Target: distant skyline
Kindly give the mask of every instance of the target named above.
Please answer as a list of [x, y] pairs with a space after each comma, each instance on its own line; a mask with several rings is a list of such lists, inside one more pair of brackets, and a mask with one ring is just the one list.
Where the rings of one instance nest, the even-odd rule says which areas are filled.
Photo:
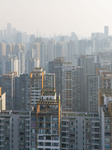
[[7, 23], [11, 23], [13, 27], [15, 27], [19, 30], [26, 32], [28, 32], [28, 34], [37, 34], [37, 33], [42, 36], [56, 35], [65, 34], [71, 34], [69, 33], [74, 32], [79, 36], [90, 36], [92, 31], [93, 32], [103, 32], [104, 27], [105, 25], [109, 26], [109, 30], [111, 35], [112, 35], [112, 19], [111, 21], [112, 13], [112, 1], [110, 0], [9, 0], [0, 0], [0, 29], [5, 29]]

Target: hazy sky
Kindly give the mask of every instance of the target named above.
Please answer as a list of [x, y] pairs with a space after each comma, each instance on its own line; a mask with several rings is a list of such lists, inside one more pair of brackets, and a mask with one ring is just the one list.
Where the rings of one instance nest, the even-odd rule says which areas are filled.
[[103, 32], [103, 28], [105, 25], [109, 25], [110, 29], [110, 34], [112, 34], [112, 0], [0, 0], [0, 28], [3, 28], [2, 29], [6, 27], [6, 23], [9, 22], [18, 29], [30, 33], [41, 33], [41, 35], [66, 34], [70, 34], [71, 30], [75, 32], [79, 35], [89, 36], [91, 32]]

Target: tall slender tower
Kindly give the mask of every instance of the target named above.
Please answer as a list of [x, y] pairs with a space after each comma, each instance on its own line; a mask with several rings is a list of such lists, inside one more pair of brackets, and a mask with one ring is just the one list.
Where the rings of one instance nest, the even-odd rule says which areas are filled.
[[104, 26], [104, 33], [105, 37], [108, 37], [109, 35], [109, 27], [108, 26]]
[[41, 91], [43, 87], [44, 77], [44, 73], [42, 68], [34, 68], [34, 71], [31, 72], [30, 77], [30, 103], [31, 107], [34, 106], [32, 107], [36, 107], [37, 103], [41, 96]]

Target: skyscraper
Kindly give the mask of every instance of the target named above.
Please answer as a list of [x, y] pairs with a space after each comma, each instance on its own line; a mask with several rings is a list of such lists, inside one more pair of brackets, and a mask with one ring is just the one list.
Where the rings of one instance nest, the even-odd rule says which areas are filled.
[[7, 23], [7, 39], [8, 43], [12, 42], [11, 36], [12, 32], [12, 30], [11, 23]]
[[88, 112], [90, 112], [97, 113], [98, 111], [98, 94], [99, 84], [99, 80], [98, 76], [94, 75], [87, 75], [87, 98]]
[[63, 112], [61, 115], [61, 150], [103, 150], [101, 149], [100, 132], [100, 120], [98, 114], [90, 113], [92, 114], [81, 113], [75, 112]]
[[73, 69], [75, 69], [71, 66], [65, 66], [67, 65], [63, 66], [62, 71], [62, 110], [65, 111], [73, 111], [74, 109], [74, 101], [72, 93], [73, 93], [72, 82], [73, 84]]
[[106, 38], [109, 36], [109, 27], [108, 26], [104, 26], [104, 34]]
[[15, 78], [17, 74], [14, 72], [12, 72], [12, 73], [4, 75], [1, 77], [1, 82], [2, 92], [5, 93], [6, 91], [6, 110], [12, 110], [16, 107], [14, 106], [15, 94]]
[[44, 149], [51, 149], [60, 150], [60, 100], [57, 98], [56, 97], [54, 89], [53, 89], [49, 91], [49, 89], [44, 89], [43, 88], [42, 97], [37, 103], [37, 150]]
[[41, 96], [41, 91], [43, 87], [44, 83], [44, 73], [42, 68], [34, 68], [34, 71], [31, 72], [30, 77], [30, 102], [31, 106], [36, 107], [37, 103]]
[[30, 112], [26, 111], [25, 113], [25, 111], [21, 112], [15, 111], [1, 111], [0, 114], [0, 149], [6, 150], [4, 149], [11, 150], [23, 149], [26, 150], [24, 149], [30, 150], [30, 140], [31, 142], [30, 137], [31, 139], [30, 132]]
[[49, 68], [48, 66], [49, 70], [49, 73], [54, 73], [55, 75], [55, 81], [56, 93], [58, 97], [60, 94], [60, 99], [62, 102], [62, 69], [64, 65], [67, 66], [71, 65], [71, 62], [64, 62], [64, 58], [60, 57], [57, 58], [53, 60], [55, 61], [50, 61], [49, 64]]
[[15, 109], [18, 110], [28, 110], [30, 105], [30, 76], [27, 74], [20, 74], [20, 76], [15, 78], [15, 102], [14, 100], [15, 105]]

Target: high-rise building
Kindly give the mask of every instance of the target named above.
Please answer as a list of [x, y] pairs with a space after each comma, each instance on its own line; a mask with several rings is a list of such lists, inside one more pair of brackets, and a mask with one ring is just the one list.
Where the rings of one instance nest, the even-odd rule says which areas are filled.
[[100, 120], [98, 114], [90, 113], [92, 114], [73, 112], [63, 112], [61, 116], [61, 150], [101, 150], [100, 129]]
[[49, 64], [49, 68], [48, 66], [49, 70], [49, 73], [54, 73], [55, 75], [55, 81], [56, 93], [58, 97], [60, 94], [60, 99], [62, 102], [62, 69], [64, 65], [67, 66], [71, 65], [71, 62], [64, 62], [64, 58], [60, 57], [55, 59], [53, 60], [55, 61], [50, 61]]
[[112, 144], [112, 125], [111, 127], [112, 121], [112, 97], [108, 94], [107, 94], [104, 92], [100, 91], [99, 102], [99, 107], [100, 105], [99, 110], [100, 114], [101, 130], [101, 150], [111, 150]]
[[12, 36], [11, 38], [12, 32], [12, 28], [11, 23], [7, 23], [7, 34], [6, 32], [7, 36], [7, 39], [8, 43], [12, 42]]
[[41, 92], [43, 88], [50, 88], [52, 89], [53, 88], [54, 90], [55, 86], [55, 75], [52, 73], [47, 73], [43, 72], [43, 69], [41, 68], [34, 68], [34, 71], [31, 72], [30, 77], [30, 102], [31, 106], [32, 106], [36, 107], [37, 103], [41, 96]]
[[72, 96], [74, 100], [73, 101], [74, 107], [73, 111], [78, 112], [87, 112], [87, 104], [85, 95], [85, 91], [84, 88], [85, 90], [84, 83], [84, 68], [82, 66], [78, 66], [74, 69], [76, 70], [73, 70], [72, 75], [72, 79], [73, 77], [72, 82]]
[[21, 32], [17, 32], [15, 38], [15, 43], [18, 44], [22, 43], [22, 33]]
[[9, 44], [7, 44], [6, 47], [6, 57], [11, 56], [12, 56], [13, 45]]
[[1, 81], [2, 93], [6, 93], [6, 110], [12, 110], [16, 107], [14, 106], [15, 94], [15, 78], [17, 74], [13, 72], [12, 73], [4, 75], [1, 77]]
[[98, 95], [99, 83], [99, 79], [97, 75], [87, 75], [87, 98], [88, 112], [93, 112], [94, 113], [98, 112]]
[[31, 72], [30, 77], [30, 102], [31, 106], [35, 107], [37, 104], [37, 103], [41, 96], [41, 91], [43, 87], [44, 83], [44, 73], [42, 68], [34, 68], [34, 71]]
[[[62, 91], [62, 68], [64, 60], [63, 58], [56, 58], [53, 63], [54, 67], [54, 69], [53, 67], [54, 72], [50, 72], [50, 67], [49, 70], [50, 73], [55, 73], [55, 78], [56, 84], [55, 82], [56, 89], [56, 93], [58, 97], [60, 94], [60, 99], [62, 99], [62, 93], [61, 95]], [[51, 66], [51, 68], [52, 68], [52, 67]]]
[[12, 72], [17, 72], [17, 75], [19, 75], [19, 61], [17, 57], [14, 57], [13, 60], [13, 68]]
[[63, 52], [62, 43], [57, 43], [53, 46], [55, 46], [54, 52], [54, 56], [55, 58], [59, 57], [63, 57]]
[[72, 94], [73, 92], [73, 85], [72, 87], [73, 83], [72, 85], [73, 81], [73, 73], [74, 67], [70, 66], [65, 66], [67, 65], [63, 66], [62, 71], [62, 110], [65, 111], [73, 111], [74, 109], [74, 99]]
[[11, 23], [7, 23], [7, 34], [11, 34], [11, 30], [12, 26], [11, 28]]
[[37, 116], [36, 118], [37, 113], [36, 108], [35, 109], [31, 111], [31, 150], [36, 150], [37, 148], [37, 120], [36, 122]]
[[47, 71], [48, 63], [47, 49], [47, 43], [45, 42], [41, 42], [40, 45], [40, 67], [41, 67], [46, 71]]
[[[95, 64], [95, 56], [93, 55], [83, 55], [79, 58], [78, 65], [82, 67], [83, 67], [83, 85], [82, 83], [83, 89], [83, 98], [84, 96], [83, 103], [84, 107], [83, 107], [86, 112], [88, 111], [88, 100], [87, 102], [88, 98], [88, 92], [87, 94], [88, 90], [90, 94], [91, 91], [91, 93], [93, 92], [92, 89], [93, 91], [92, 87], [90, 92], [90, 89], [88, 89], [90, 85], [88, 85], [88, 81], [89, 79], [88, 77], [94, 76], [96, 75], [96, 71], [99, 66], [96, 62]], [[77, 82], [80, 83], [80, 82], [81, 81]], [[98, 92], [97, 90], [96, 93]], [[90, 101], [90, 96], [89, 99]]]
[[48, 63], [49, 61], [53, 61], [55, 57], [54, 54], [55, 45], [55, 41], [51, 39], [51, 41], [50, 39], [47, 45], [47, 55], [48, 53], [47, 58]]
[[54, 89], [49, 91], [49, 89], [43, 89], [42, 94], [42, 96], [40, 100], [38, 101], [37, 106], [37, 150], [44, 149], [42, 150], [47, 149], [60, 150], [60, 100], [57, 98], [56, 98]]
[[36, 68], [40, 66], [40, 62], [39, 59], [33, 58], [31, 58], [27, 60], [27, 73], [29, 74], [34, 70], [32, 69]]
[[21, 73], [25, 73], [25, 52], [21, 50], [19, 53], [19, 58], [18, 56], [19, 62], [19, 76]]
[[29, 42], [31, 43], [35, 42], [35, 35], [33, 33], [31, 36], [30, 34]]
[[44, 88], [55, 88], [55, 74], [53, 73], [45, 73], [44, 76]]
[[112, 72], [102, 72], [101, 75], [101, 87], [102, 89], [106, 89], [111, 90], [112, 88]]
[[13, 68], [13, 58], [9, 57], [3, 57], [2, 64], [2, 72], [3, 76], [5, 74], [10, 74], [10, 72], [13, 72], [14, 68], [13, 70], [14, 66]]
[[79, 58], [79, 64], [77, 65], [85, 67], [84, 68], [85, 75], [89, 75], [87, 74], [92, 75], [96, 74], [96, 70], [95, 65], [96, 67], [94, 57], [96, 56], [92, 55], [81, 55]]
[[30, 133], [31, 129], [30, 131], [30, 124], [31, 126], [30, 119], [30, 112], [24, 112], [26, 111], [21, 112], [15, 111], [1, 111], [0, 114], [0, 149], [3, 150], [13, 150], [22, 149], [26, 150], [24, 149], [30, 150], [30, 140], [31, 142], [30, 137], [31, 139]]
[[32, 56], [29, 57], [31, 58], [40, 59], [40, 43], [32, 43], [31, 46], [31, 50]]
[[15, 109], [18, 110], [28, 110], [30, 105], [30, 78], [28, 74], [20, 74], [20, 76], [15, 78], [15, 102], [14, 100], [15, 105]]
[[109, 27], [108, 26], [104, 26], [104, 34], [106, 38], [109, 36]]

